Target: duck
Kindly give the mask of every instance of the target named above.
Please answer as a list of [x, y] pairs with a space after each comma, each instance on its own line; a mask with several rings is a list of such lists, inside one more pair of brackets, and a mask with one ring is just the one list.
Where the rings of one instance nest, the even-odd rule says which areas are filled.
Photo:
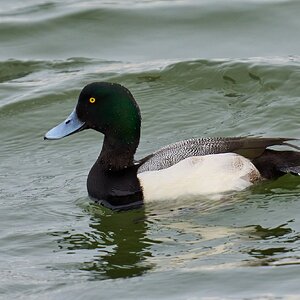
[[[163, 147], [141, 159], [135, 159], [135, 154], [140, 141], [141, 121], [141, 113], [138, 105], [132, 93], [126, 88], [118, 83], [102, 82], [94, 82], [87, 85], [81, 90], [76, 106], [67, 119], [47, 132], [43, 138], [47, 140], [57, 140], [88, 129], [96, 130], [104, 135], [102, 149], [87, 178], [87, 187], [88, 195], [96, 202], [114, 210], [125, 210], [139, 207], [150, 201], [171, 200], [194, 198], [240, 191], [260, 181], [276, 179], [288, 173], [296, 176], [300, 176], [300, 148], [290, 142], [298, 139], [292, 138], [252, 137], [243, 136], [239, 137], [216, 137], [192, 138], [174, 143]], [[282, 151], [270, 149], [270, 147], [283, 145], [292, 149]]]

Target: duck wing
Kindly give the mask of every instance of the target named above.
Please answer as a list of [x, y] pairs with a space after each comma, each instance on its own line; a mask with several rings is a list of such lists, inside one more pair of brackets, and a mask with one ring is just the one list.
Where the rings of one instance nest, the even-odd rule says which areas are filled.
[[196, 138], [180, 141], [166, 146], [149, 155], [138, 162], [137, 161], [138, 169], [138, 173], [149, 171], [159, 170], [167, 168], [186, 158], [193, 156], [201, 156], [205, 155], [232, 152], [236, 153], [250, 159], [254, 159], [262, 155], [266, 148], [277, 145], [285, 145], [300, 150], [300, 148], [294, 145], [288, 143], [288, 141], [297, 140], [289, 138], [271, 138], [249, 137], [213, 137], [211, 138]]

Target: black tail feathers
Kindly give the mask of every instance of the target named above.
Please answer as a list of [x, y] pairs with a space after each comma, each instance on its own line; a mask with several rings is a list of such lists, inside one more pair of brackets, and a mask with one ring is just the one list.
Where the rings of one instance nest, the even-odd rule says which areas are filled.
[[256, 167], [263, 177], [267, 179], [274, 179], [279, 177], [285, 174], [289, 173], [296, 176], [300, 176], [300, 152], [290, 151], [278, 151], [266, 149], [262, 155], [252, 160], [252, 162]]

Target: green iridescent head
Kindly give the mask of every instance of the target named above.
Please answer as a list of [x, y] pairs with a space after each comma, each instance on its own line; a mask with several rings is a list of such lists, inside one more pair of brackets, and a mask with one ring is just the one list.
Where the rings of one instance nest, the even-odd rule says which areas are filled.
[[87, 127], [97, 130], [107, 136], [113, 137], [122, 142], [131, 143], [137, 139], [140, 135], [141, 118], [139, 108], [134, 98], [128, 89], [118, 84], [103, 82], [94, 82], [84, 87], [80, 94], [76, 109], [77, 116]]
[[140, 136], [141, 117], [139, 108], [134, 98], [128, 89], [118, 84], [105, 82], [95, 82], [85, 86], [82, 90], [79, 96], [78, 102], [75, 109], [65, 121], [52, 129], [45, 135], [45, 139], [59, 139], [79, 131], [90, 128], [98, 131], [104, 134], [107, 139], [114, 144], [138, 144]]

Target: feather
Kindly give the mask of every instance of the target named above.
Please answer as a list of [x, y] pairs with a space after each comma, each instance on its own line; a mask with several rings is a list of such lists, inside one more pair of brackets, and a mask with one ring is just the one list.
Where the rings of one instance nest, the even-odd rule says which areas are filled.
[[272, 138], [250, 137], [214, 137], [212, 138], [197, 138], [185, 140], [168, 145], [158, 150], [140, 161], [140, 165], [138, 169], [138, 173], [149, 171], [159, 170], [167, 168], [177, 163], [186, 158], [193, 156], [201, 156], [205, 155], [232, 152], [236, 153], [250, 159], [256, 158], [263, 154], [266, 148], [278, 145], [284, 145], [298, 149], [298, 147], [287, 142], [287, 141], [296, 140], [291, 138]]

